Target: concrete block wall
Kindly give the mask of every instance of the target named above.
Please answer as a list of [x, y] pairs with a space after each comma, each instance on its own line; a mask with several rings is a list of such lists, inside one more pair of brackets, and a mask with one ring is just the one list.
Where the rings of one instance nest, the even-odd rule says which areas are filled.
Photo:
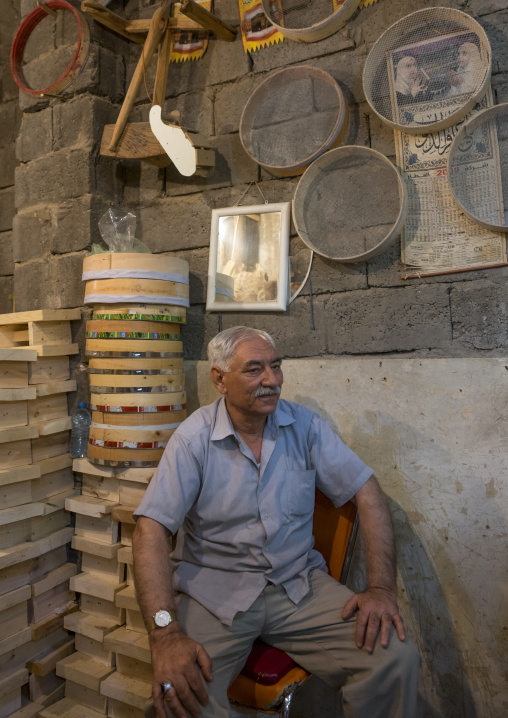
[[[257, 181], [269, 202], [291, 200], [298, 179], [276, 179], [251, 162], [239, 142], [239, 119], [248, 96], [271, 70], [304, 62], [327, 70], [338, 80], [350, 105], [352, 120], [347, 142], [371, 146], [394, 158], [393, 133], [370, 112], [363, 95], [361, 73], [367, 54], [380, 33], [410, 10], [404, 0], [382, 0], [360, 11], [340, 32], [320, 42], [308, 44], [285, 43], [245, 55], [239, 36], [233, 44], [212, 38], [202, 61], [170, 65], [165, 111], [179, 109], [184, 123], [210, 137], [216, 150], [217, 168], [208, 178], [184, 178], [171, 167], [163, 170], [135, 161], [118, 161], [98, 156], [103, 124], [114, 122], [140, 53], [140, 47], [91, 22], [92, 46], [84, 71], [60, 99], [38, 98], [20, 92], [21, 125], [16, 143], [15, 205], [12, 209], [13, 188], [0, 189], [0, 210], [6, 205], [0, 225], [0, 247], [13, 246], [10, 276], [0, 276], [0, 298], [12, 282], [17, 310], [50, 307], [70, 307], [82, 305], [81, 262], [93, 242], [100, 240], [97, 222], [106, 207], [122, 205], [137, 212], [139, 237], [156, 253], [174, 253], [189, 260], [191, 276], [191, 306], [188, 324], [184, 331], [186, 359], [204, 358], [207, 340], [219, 330], [219, 315], [205, 313], [205, 301], [211, 209], [235, 204], [252, 181]], [[469, 272], [415, 280], [401, 280], [400, 243], [370, 262], [346, 266], [315, 256], [310, 284], [284, 314], [223, 314], [223, 327], [241, 323], [262, 327], [275, 336], [285, 357], [299, 357], [404, 353], [427, 357], [505, 355], [508, 342], [506, 292], [507, 268]], [[492, 83], [498, 103], [508, 100], [508, 9], [504, 0], [449, 0], [438, 3], [468, 11], [484, 25], [493, 47], [494, 62]], [[76, 37], [73, 19], [60, 17], [47, 23], [27, 50], [25, 74], [35, 86], [39, 86], [67, 60]], [[150, 17], [155, 4], [153, 0], [114, 0], [108, 7], [131, 18]], [[227, 22], [239, 26], [238, 0], [215, 0], [215, 12]], [[130, 121], [146, 120], [151, 103], [143, 86]], [[36, 0], [7, 0], [21, 17], [33, 9]], [[262, 199], [253, 185], [241, 203], [257, 203]], [[155, 60], [146, 71], [147, 88], [151, 94], [155, 69]], [[430, 5], [427, 0], [414, 0], [411, 11]], [[14, 14], [9, 21], [12, 38], [18, 20]], [[8, 102], [2, 103], [0, 113], [6, 113]]]
[[14, 267], [13, 256], [13, 218], [15, 213], [14, 198], [14, 172], [16, 164], [15, 145], [21, 119], [18, 98], [18, 89], [11, 77], [9, 69], [9, 56], [13, 33], [19, 21], [19, 0], [4, 0], [2, 7], [2, 22], [0, 22], [0, 216], [0, 313], [12, 312], [13, 282]]

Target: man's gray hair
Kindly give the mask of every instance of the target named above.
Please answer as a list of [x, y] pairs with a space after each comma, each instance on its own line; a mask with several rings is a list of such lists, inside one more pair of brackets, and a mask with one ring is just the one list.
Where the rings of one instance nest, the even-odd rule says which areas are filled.
[[209, 342], [207, 351], [209, 361], [211, 366], [216, 366], [223, 371], [230, 371], [231, 362], [238, 346], [242, 341], [260, 337], [270, 343], [275, 349], [275, 343], [272, 337], [267, 333], [261, 330], [243, 326], [237, 326], [224, 330], [219, 333]]

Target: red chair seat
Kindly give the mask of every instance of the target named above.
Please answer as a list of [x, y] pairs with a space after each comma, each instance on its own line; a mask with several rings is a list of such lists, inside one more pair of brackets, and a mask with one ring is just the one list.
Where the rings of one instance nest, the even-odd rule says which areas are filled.
[[290, 670], [296, 666], [294, 662], [286, 653], [279, 649], [265, 643], [260, 640], [256, 640], [253, 645], [251, 652], [240, 674], [242, 674], [263, 685], [274, 685], [282, 679]]

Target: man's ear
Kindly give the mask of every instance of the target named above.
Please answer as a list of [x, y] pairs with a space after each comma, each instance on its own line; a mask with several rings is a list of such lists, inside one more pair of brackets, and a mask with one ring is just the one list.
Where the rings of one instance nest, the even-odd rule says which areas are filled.
[[225, 395], [227, 392], [223, 379], [224, 373], [219, 367], [213, 366], [211, 369], [211, 380], [214, 386], [221, 394]]

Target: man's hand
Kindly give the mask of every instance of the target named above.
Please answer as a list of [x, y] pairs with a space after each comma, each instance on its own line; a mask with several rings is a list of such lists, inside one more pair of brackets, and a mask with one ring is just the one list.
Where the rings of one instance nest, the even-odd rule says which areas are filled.
[[[197, 718], [201, 713], [200, 705], [205, 706], [208, 702], [208, 695], [201, 676], [210, 683], [213, 679], [211, 660], [203, 646], [192, 639], [176, 624], [164, 629], [155, 629], [150, 635], [154, 680], [152, 688], [153, 699], [158, 718], [166, 718], [165, 702], [175, 718], [187, 718], [188, 714], [193, 718]], [[161, 683], [171, 682], [174, 686], [163, 694]]]
[[358, 649], [365, 645], [367, 652], [372, 653], [379, 631], [381, 636], [381, 644], [384, 648], [388, 647], [392, 624], [395, 626], [399, 640], [405, 641], [405, 633], [402, 619], [398, 612], [398, 606], [394, 595], [387, 589], [374, 587], [368, 589], [362, 593], [356, 594], [348, 600], [343, 609], [341, 616], [343, 620], [350, 618], [357, 609], [355, 639]]

